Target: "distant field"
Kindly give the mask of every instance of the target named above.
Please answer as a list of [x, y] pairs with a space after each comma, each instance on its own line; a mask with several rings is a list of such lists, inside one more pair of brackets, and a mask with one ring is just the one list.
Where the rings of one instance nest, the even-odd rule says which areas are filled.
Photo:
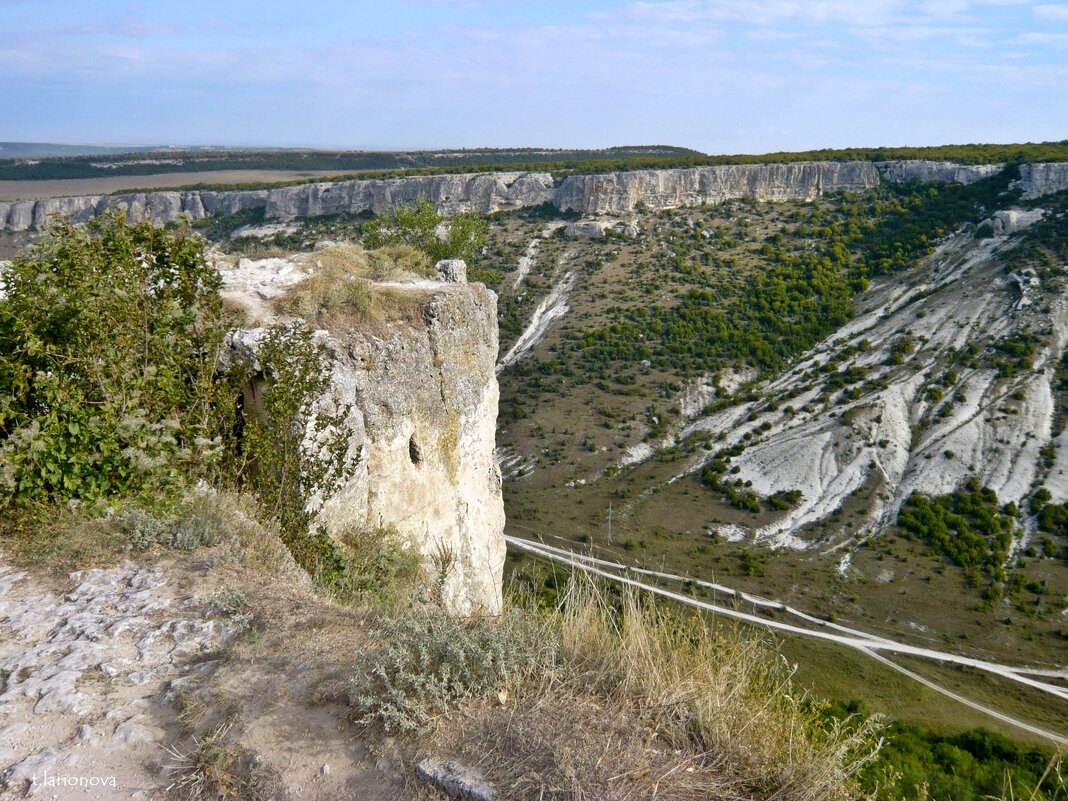
[[618, 165], [689, 161], [705, 157], [700, 152], [684, 148], [654, 145], [650, 146], [618, 147], [599, 150], [562, 150], [529, 148], [417, 151], [276, 151], [267, 150], [175, 151], [129, 153], [116, 155], [45, 157], [37, 159], [0, 157], [0, 181], [90, 179], [126, 175], [154, 176], [163, 173], [246, 171], [281, 171], [350, 173], [371, 170], [401, 172], [424, 169], [449, 172], [512, 169], [525, 170], [551, 164], [573, 168], [589, 164], [615, 169]]
[[224, 184], [277, 183], [329, 177], [338, 175], [338, 171], [322, 170], [297, 171], [293, 170], [226, 170], [148, 175], [120, 175], [96, 178], [18, 181], [0, 181], [0, 202], [10, 202], [14, 200], [36, 200], [57, 197], [85, 195], [102, 195], [132, 189], [154, 188], [165, 189], [205, 183]]

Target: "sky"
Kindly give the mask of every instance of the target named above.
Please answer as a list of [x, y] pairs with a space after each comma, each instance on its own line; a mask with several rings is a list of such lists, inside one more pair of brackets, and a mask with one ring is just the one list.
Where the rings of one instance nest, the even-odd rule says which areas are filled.
[[831, 147], [1061, 140], [1068, 138], [1068, 4], [1022, 0], [494, 0], [203, 0], [124, 2], [97, 0], [0, 0], [0, 141], [401, 149], [500, 146], [585, 147], [670, 143], [712, 153], [751, 153]]

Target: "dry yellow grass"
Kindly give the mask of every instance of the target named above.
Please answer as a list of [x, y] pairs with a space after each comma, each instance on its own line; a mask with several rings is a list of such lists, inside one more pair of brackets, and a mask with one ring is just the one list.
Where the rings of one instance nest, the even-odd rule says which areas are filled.
[[791, 684], [791, 670], [767, 643], [732, 629], [711, 628], [696, 617], [677, 618], [670, 609], [645, 605], [642, 598], [626, 590], [620, 596], [578, 579], [558, 608], [549, 612], [530, 611], [544, 628], [544, 640], [555, 643], [548, 660], [513, 678], [498, 697], [472, 705], [444, 721], [432, 736], [432, 743], [481, 768], [507, 799], [778, 799], [782, 801], [822, 801], [861, 797], [854, 779], [862, 766], [878, 752], [878, 722], [838, 723], [821, 714], [821, 706]]
[[387, 288], [377, 288], [371, 283], [425, 277], [431, 274], [431, 266], [425, 254], [405, 245], [394, 245], [367, 252], [357, 244], [344, 243], [313, 253], [306, 264], [311, 270], [311, 275], [288, 292], [277, 304], [278, 310], [328, 328], [340, 328], [354, 323], [379, 321], [404, 305], [398, 293]]

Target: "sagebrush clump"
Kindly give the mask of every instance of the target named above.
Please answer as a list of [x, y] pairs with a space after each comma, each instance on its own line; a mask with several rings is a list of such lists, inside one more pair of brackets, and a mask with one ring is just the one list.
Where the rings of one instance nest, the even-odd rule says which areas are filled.
[[356, 661], [350, 698], [356, 722], [367, 725], [378, 724], [388, 733], [426, 733], [437, 719], [453, 710], [461, 701], [482, 696], [540, 664], [539, 653], [545, 646], [544, 633], [520, 617], [504, 622], [465, 621], [451, 618], [439, 610], [414, 611], [410, 616], [385, 619], [379, 623], [376, 633], [382, 643], [378, 649], [366, 652]]

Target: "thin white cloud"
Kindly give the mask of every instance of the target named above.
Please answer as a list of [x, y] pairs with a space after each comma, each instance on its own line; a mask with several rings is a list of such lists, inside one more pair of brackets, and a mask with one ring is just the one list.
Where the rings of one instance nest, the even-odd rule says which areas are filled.
[[762, 25], [774, 25], [790, 21], [819, 22], [845, 21], [854, 24], [876, 24], [889, 21], [905, 11], [909, 4], [903, 0], [867, 0], [863, 3], [852, 0], [670, 0], [666, 2], [651, 2], [647, 0], [638, 0], [626, 8], [625, 13], [636, 19], [678, 24], [692, 24], [713, 21], [726, 21]]
[[1037, 19], [1059, 21], [1068, 21], [1068, 4], [1041, 4], [1033, 7], [1033, 12]]
[[1038, 32], [1032, 32], [1019, 35], [1014, 41], [1026, 44], [1039, 44], [1059, 46], [1068, 46], [1068, 33]]

